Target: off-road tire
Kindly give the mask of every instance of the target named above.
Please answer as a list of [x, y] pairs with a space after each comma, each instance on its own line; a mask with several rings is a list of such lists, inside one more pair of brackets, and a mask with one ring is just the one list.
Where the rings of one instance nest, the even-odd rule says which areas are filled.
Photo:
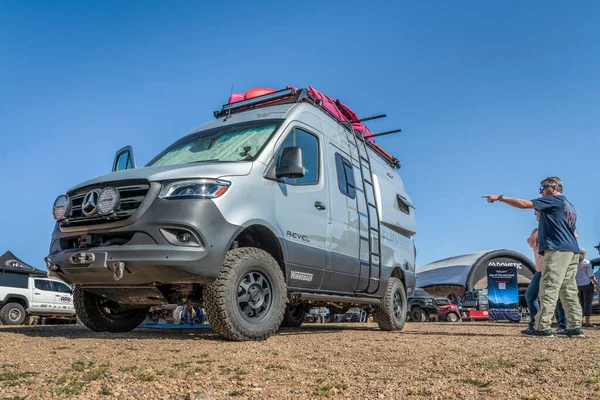
[[24, 322], [26, 315], [25, 309], [21, 304], [17, 303], [9, 303], [4, 305], [0, 311], [0, 321], [5, 325], [20, 325]]
[[376, 306], [375, 310], [377, 317], [377, 322], [380, 329], [386, 331], [402, 330], [406, 322], [407, 302], [405, 288], [400, 280], [396, 278], [390, 278], [383, 298], [380, 305]]
[[90, 329], [97, 332], [108, 332], [115, 333], [128, 332], [134, 329], [142, 323], [146, 317], [149, 311], [149, 307], [130, 309], [119, 311], [112, 310], [108, 311], [109, 308], [104, 298], [93, 293], [82, 290], [77, 284], [73, 293], [73, 301], [77, 316], [81, 322]]
[[412, 322], [424, 322], [428, 319], [427, 318], [426, 314], [422, 308], [418, 306], [416, 306], [411, 309], [410, 316], [410, 318]]
[[284, 317], [281, 326], [284, 327], [300, 327], [304, 321], [307, 311], [307, 304], [302, 303], [293, 306], [288, 304], [284, 313]]
[[[271, 255], [260, 249], [248, 247], [249, 248], [239, 248], [228, 251], [217, 279], [206, 286], [206, 293], [205, 303], [207, 316], [213, 331], [225, 339], [235, 341], [258, 340], [265, 340], [276, 332], [279, 328], [283, 319], [287, 301], [285, 280], [282, 272], [278, 264]], [[247, 304], [250, 308], [250, 302], [242, 303], [239, 297], [242, 280], [249, 276], [262, 277], [262, 284], [270, 286], [270, 299], [262, 299], [262, 304], [268, 303], [263, 314], [254, 321], [247, 319], [252, 317], [242, 312], [240, 304]], [[250, 288], [254, 287], [254, 295], [259, 291], [263, 295], [256, 282], [252, 282]], [[249, 297], [252, 293], [246, 292]]]
[[458, 322], [460, 319], [456, 313], [448, 313], [445, 319], [448, 322], [453, 322], [451, 323]]

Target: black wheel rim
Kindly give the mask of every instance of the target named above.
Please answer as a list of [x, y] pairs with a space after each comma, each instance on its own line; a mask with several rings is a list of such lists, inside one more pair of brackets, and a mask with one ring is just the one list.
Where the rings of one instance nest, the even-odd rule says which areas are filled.
[[237, 295], [237, 304], [240, 313], [245, 320], [251, 323], [258, 323], [268, 315], [273, 303], [273, 297], [272, 284], [266, 275], [259, 271], [254, 270], [247, 273], [241, 278], [238, 284]]
[[12, 308], [8, 314], [9, 320], [12, 322], [18, 322], [21, 317], [21, 311], [15, 308], [13, 310]]
[[397, 321], [402, 321], [403, 319], [403, 304], [401, 295], [399, 291], [394, 292], [393, 305], [394, 316]]

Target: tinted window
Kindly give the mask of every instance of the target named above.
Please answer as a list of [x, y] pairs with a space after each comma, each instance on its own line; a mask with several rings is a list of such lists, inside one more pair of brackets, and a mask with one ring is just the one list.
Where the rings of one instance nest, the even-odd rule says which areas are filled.
[[319, 172], [319, 145], [317, 137], [305, 131], [297, 128], [290, 132], [282, 144], [275, 158], [277, 165], [279, 162], [284, 148], [296, 146], [301, 148], [302, 152], [302, 161], [305, 172], [305, 176], [301, 178], [281, 178], [285, 183], [297, 185], [303, 185], [314, 184], [318, 182]]
[[50, 281], [46, 280], [36, 279], [35, 282], [35, 288], [45, 291], [52, 291], [52, 289]]
[[341, 154], [335, 153], [336, 163], [336, 168], [337, 172], [338, 184], [340, 191], [344, 194], [354, 199], [355, 197], [355, 187], [354, 174], [352, 166], [349, 160], [340, 155]]
[[0, 272], [0, 286], [10, 287], [17, 288], [28, 288], [28, 275], [24, 274], [15, 273], [9, 272]]
[[399, 208], [402, 212], [409, 214], [410, 214], [410, 207], [404, 200], [401, 195], [397, 195], [397, 199]]
[[54, 282], [53, 280], [52, 284], [54, 289], [54, 291], [58, 292], [67, 293], [71, 293], [71, 290], [67, 285], [60, 282]]

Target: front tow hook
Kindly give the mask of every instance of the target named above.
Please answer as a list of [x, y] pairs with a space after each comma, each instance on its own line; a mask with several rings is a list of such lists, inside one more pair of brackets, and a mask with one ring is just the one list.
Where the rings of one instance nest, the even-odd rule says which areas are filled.
[[125, 267], [125, 263], [122, 261], [118, 261], [108, 266], [108, 269], [112, 271], [113, 273], [113, 278], [116, 282], [122, 279], [124, 275]]

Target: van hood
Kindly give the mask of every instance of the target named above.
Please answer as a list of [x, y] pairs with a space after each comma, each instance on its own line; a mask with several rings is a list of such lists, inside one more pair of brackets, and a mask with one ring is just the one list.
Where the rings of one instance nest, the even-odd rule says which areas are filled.
[[145, 179], [151, 182], [181, 179], [204, 178], [211, 178], [215, 179], [230, 176], [243, 176], [247, 175], [251, 172], [253, 163], [249, 161], [245, 162], [235, 161], [237, 162], [217, 162], [193, 164], [185, 164], [161, 166], [154, 166], [137, 168], [113, 172], [90, 179], [75, 186], [69, 190], [69, 192], [83, 187], [105, 182]]

